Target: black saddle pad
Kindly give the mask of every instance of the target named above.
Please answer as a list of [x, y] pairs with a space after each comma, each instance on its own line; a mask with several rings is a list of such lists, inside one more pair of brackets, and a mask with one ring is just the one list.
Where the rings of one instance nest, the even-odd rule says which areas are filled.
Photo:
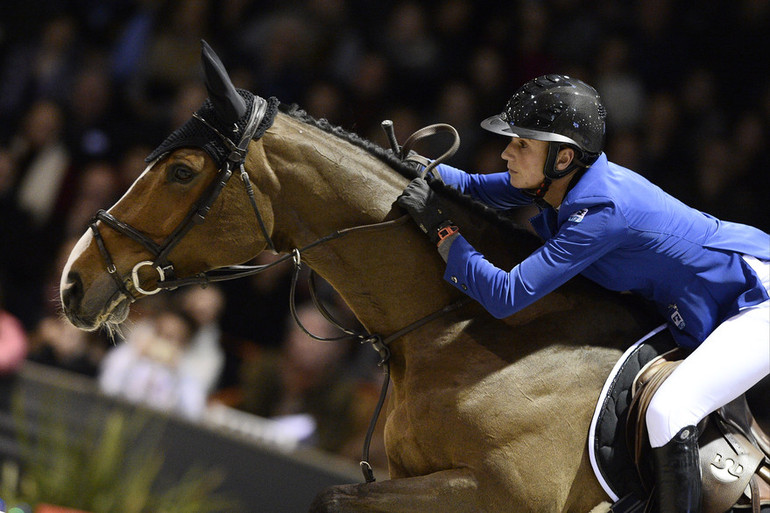
[[[643, 488], [626, 440], [627, 415], [631, 401], [631, 386], [636, 375], [647, 363], [676, 347], [674, 340], [665, 326], [661, 326], [630, 347], [618, 361], [607, 379], [596, 406], [589, 433], [588, 445], [590, 460], [597, 478], [613, 503], [611, 510], [615, 513], [641, 513], [644, 508], [647, 495]], [[748, 509], [733, 507], [725, 513], [745, 513]], [[770, 505], [761, 506], [761, 513], [770, 513]]]
[[661, 326], [630, 347], [619, 360], [606, 382], [596, 407], [589, 434], [589, 455], [597, 478], [606, 492], [614, 501], [630, 495], [642, 499], [646, 496], [625, 439], [627, 415], [631, 400], [631, 386], [635, 377], [642, 367], [658, 356], [676, 347], [672, 337], [665, 326]]

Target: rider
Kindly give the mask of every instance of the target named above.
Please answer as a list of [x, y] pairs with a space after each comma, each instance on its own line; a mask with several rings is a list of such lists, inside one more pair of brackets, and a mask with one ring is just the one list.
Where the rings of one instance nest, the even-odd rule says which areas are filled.
[[511, 270], [497, 268], [471, 246], [438, 208], [435, 196], [423, 178], [414, 179], [397, 201], [429, 236], [447, 263], [444, 279], [482, 304], [496, 318], [512, 315], [580, 273], [610, 290], [635, 292], [653, 301], [664, 315], [678, 345], [691, 352], [654, 395], [645, 418], [655, 463], [656, 497], [659, 512], [698, 512], [700, 507], [700, 480], [696, 424], [712, 411], [733, 400], [770, 373], [770, 236], [757, 228], [719, 220], [687, 206], [632, 171], [608, 161], [603, 151], [605, 136], [605, 111], [596, 90], [580, 80], [561, 75], [547, 75], [529, 81], [514, 93], [501, 114], [484, 119], [481, 127], [511, 139], [501, 155], [509, 170], [494, 174], [470, 174], [443, 164], [436, 167], [443, 181], [495, 208], [504, 209], [536, 203], [540, 213], [529, 221], [545, 243]]

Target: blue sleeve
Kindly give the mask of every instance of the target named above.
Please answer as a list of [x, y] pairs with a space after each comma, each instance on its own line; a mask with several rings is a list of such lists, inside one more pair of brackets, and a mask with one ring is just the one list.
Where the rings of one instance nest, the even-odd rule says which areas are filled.
[[504, 318], [524, 308], [562, 285], [618, 245], [627, 226], [624, 218], [611, 206], [591, 207], [579, 222], [566, 221], [556, 235], [509, 271], [502, 270], [489, 262], [460, 235], [451, 246], [444, 278], [449, 282], [477, 301], [496, 318]]
[[454, 187], [464, 194], [468, 195], [494, 208], [501, 209], [507, 209], [532, 204], [533, 198], [510, 184], [510, 178], [507, 172], [488, 174], [471, 174], [444, 164], [440, 164], [437, 169], [443, 180], [447, 184]]

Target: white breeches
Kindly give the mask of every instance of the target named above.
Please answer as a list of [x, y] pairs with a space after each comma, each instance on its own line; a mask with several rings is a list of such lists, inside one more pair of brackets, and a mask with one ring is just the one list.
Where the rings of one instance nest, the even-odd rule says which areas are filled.
[[[647, 427], [651, 446], [655, 448], [665, 445], [684, 427], [696, 424], [712, 412], [741, 395], [770, 373], [770, 300], [760, 304], [746, 308], [717, 327], [672, 373], [652, 398], [646, 416]], [[765, 288], [770, 290], [770, 262], [763, 262], [751, 257], [744, 257], [760, 277]]]

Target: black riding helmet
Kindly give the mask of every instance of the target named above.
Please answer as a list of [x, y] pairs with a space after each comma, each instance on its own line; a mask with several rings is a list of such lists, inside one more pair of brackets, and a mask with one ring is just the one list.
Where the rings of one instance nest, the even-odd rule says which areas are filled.
[[[531, 80], [519, 88], [510, 99], [502, 113], [485, 119], [481, 124], [483, 128], [492, 132], [510, 137], [519, 137], [549, 142], [549, 152], [544, 169], [544, 176], [549, 179], [556, 179], [566, 175], [577, 167], [588, 167], [598, 158], [604, 148], [606, 112], [596, 90], [582, 81], [563, 75], [549, 74]], [[573, 164], [563, 171], [556, 171], [555, 162], [558, 151], [565, 144], [575, 149], [576, 155]]]

